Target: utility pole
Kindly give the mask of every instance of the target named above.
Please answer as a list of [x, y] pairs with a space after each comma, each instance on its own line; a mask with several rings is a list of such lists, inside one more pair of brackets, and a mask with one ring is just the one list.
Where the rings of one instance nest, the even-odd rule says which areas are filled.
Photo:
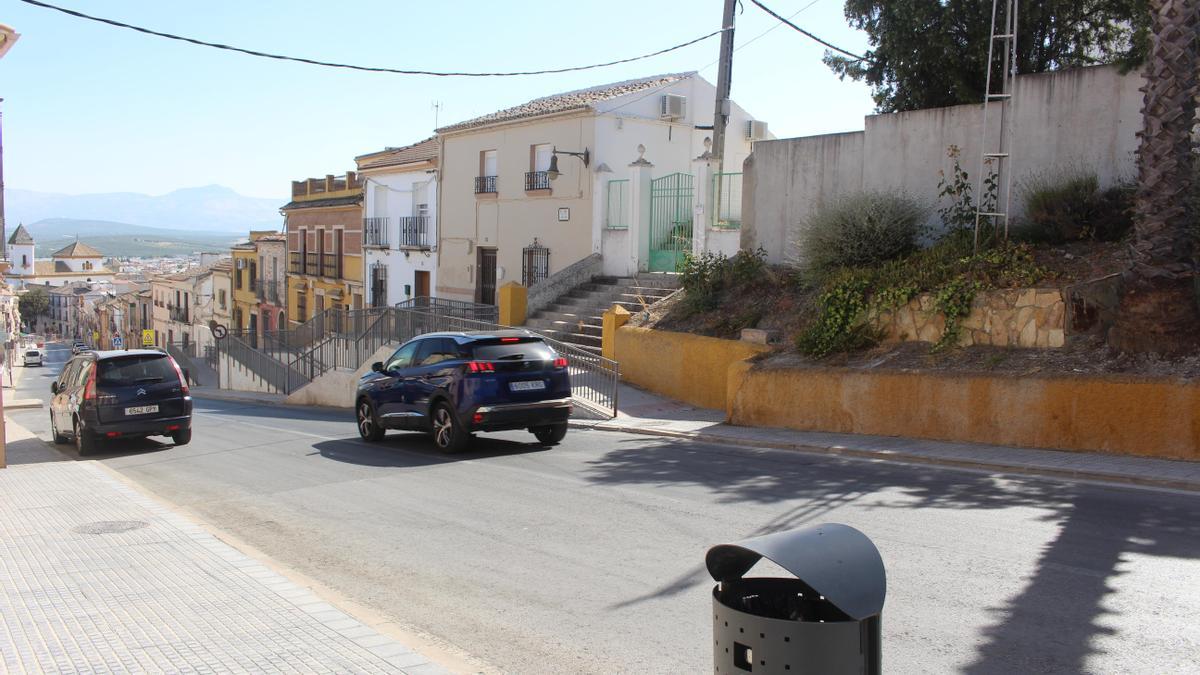
[[719, 175], [723, 170], [723, 157], [725, 141], [725, 134], [731, 106], [730, 100], [732, 59], [734, 43], [734, 28], [736, 0], [724, 0], [721, 43], [714, 115], [712, 146], [711, 153], [716, 162], [716, 170]]

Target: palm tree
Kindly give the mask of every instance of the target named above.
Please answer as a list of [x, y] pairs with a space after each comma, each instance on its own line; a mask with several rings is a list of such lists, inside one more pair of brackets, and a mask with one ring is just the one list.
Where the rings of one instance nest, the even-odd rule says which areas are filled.
[[1145, 74], [1142, 129], [1138, 157], [1138, 190], [1135, 203], [1135, 238], [1132, 267], [1127, 271], [1116, 323], [1108, 338], [1111, 344], [1124, 351], [1157, 353], [1170, 355], [1192, 352], [1200, 345], [1200, 287], [1196, 282], [1195, 240], [1197, 215], [1189, 212], [1189, 196], [1192, 186], [1192, 132], [1196, 119], [1197, 76], [1200, 22], [1200, 4], [1195, 0], [1149, 0], [1153, 31]]

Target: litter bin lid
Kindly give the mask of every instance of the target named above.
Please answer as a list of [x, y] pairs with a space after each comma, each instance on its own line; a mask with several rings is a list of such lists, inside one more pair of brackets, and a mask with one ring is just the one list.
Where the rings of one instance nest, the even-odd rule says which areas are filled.
[[732, 544], [722, 544], [710, 548], [706, 556], [706, 564], [710, 574], [716, 581], [729, 581], [739, 579], [764, 557], [786, 569], [854, 620], [860, 620], [879, 614], [882, 609], [886, 592], [886, 573], [879, 551], [865, 534], [847, 525], [828, 523], [748, 539]]

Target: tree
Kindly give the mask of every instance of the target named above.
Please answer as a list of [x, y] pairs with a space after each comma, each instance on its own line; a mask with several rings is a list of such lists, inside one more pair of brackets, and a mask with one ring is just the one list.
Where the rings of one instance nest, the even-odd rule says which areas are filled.
[[[870, 84], [879, 113], [983, 102], [992, 6], [992, 0], [846, 0], [844, 13], [852, 26], [867, 32], [871, 48], [860, 61], [826, 52], [825, 63], [839, 75]], [[1040, 2], [1020, 2], [1017, 51], [1018, 73], [1026, 74], [1094, 64], [1119, 63], [1132, 70], [1144, 57], [1149, 18], [1145, 0], [1044, 0]]]
[[20, 296], [18, 306], [22, 319], [27, 322], [32, 326], [34, 318], [47, 314], [49, 311], [49, 297], [45, 290], [39, 287], [35, 287], [28, 290]]
[[1153, 34], [1150, 42], [1143, 92], [1143, 125], [1138, 153], [1138, 190], [1135, 201], [1135, 237], [1132, 268], [1124, 275], [1123, 291], [1116, 324], [1110, 334], [1110, 343], [1125, 351], [1177, 354], [1192, 352], [1200, 343], [1200, 309], [1196, 279], [1195, 245], [1196, 233], [1195, 214], [1192, 131], [1196, 121], [1197, 69], [1200, 65], [1200, 6], [1193, 0], [1150, 0]]

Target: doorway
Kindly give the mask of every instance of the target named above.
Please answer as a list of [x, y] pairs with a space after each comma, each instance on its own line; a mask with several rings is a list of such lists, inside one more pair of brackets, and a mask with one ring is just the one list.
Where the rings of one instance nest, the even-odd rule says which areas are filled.
[[496, 305], [497, 259], [497, 248], [478, 248], [478, 269], [476, 295], [476, 301], [481, 304], [490, 305]]
[[430, 297], [430, 273], [427, 271], [416, 271], [414, 277], [414, 292], [415, 297]]

